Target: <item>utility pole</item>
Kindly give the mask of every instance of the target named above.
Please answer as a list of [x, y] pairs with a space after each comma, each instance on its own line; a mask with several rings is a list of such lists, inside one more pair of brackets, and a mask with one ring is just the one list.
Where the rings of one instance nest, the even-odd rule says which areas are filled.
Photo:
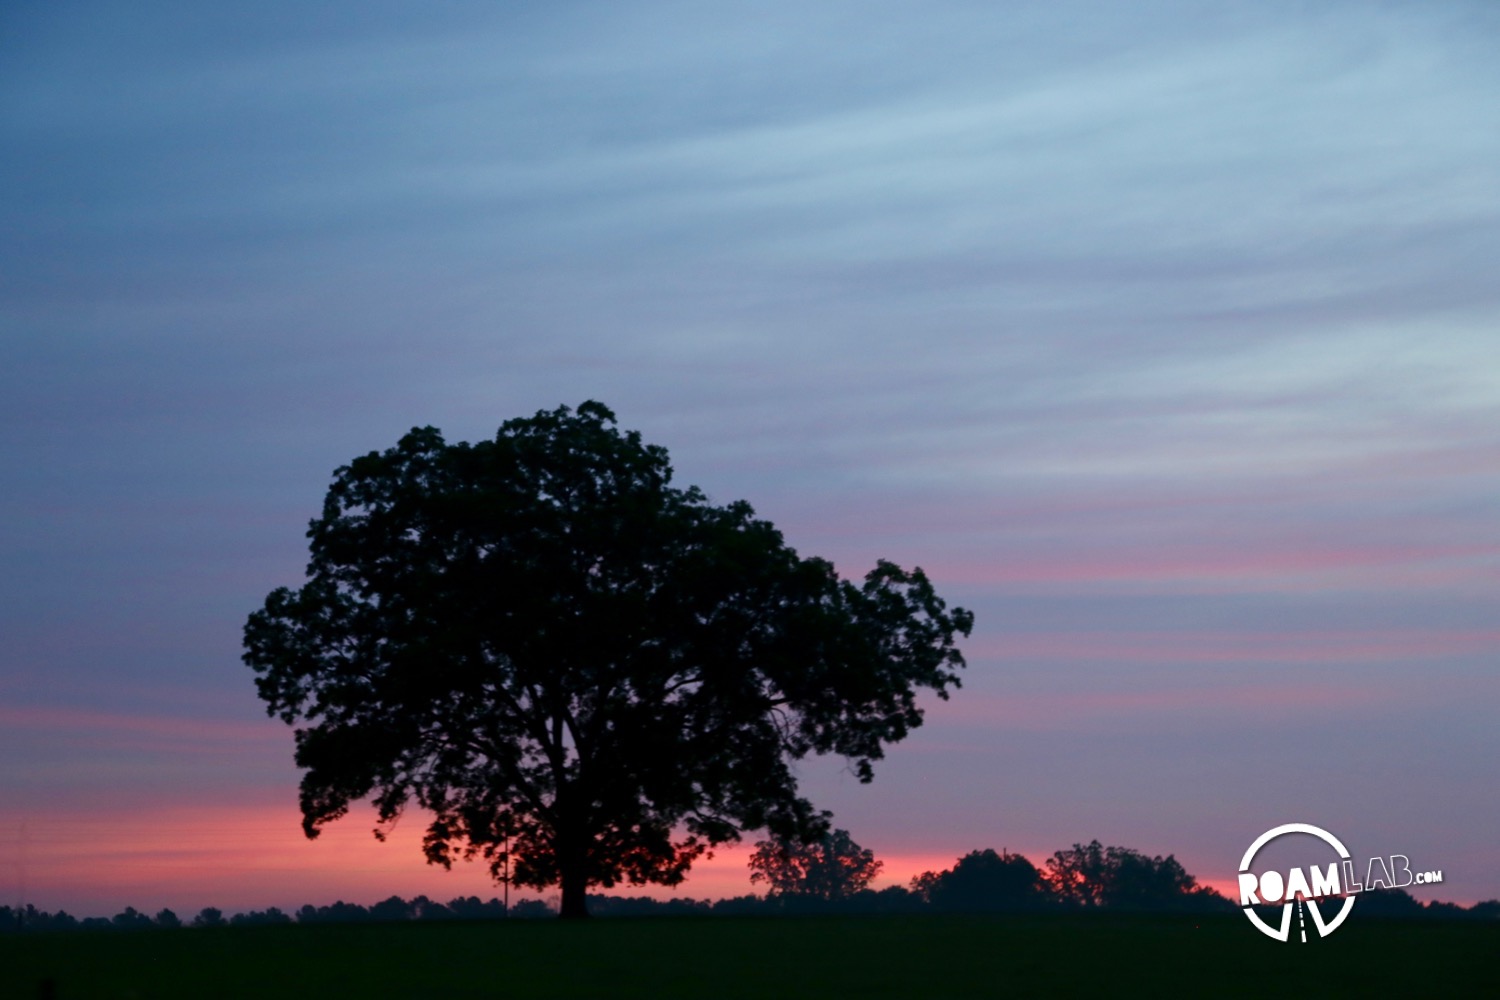
[[503, 888], [504, 898], [504, 916], [507, 920], [510, 916], [509, 909], [510, 872], [511, 862], [509, 850], [510, 828], [510, 816], [506, 815], [502, 828], [504, 867]]

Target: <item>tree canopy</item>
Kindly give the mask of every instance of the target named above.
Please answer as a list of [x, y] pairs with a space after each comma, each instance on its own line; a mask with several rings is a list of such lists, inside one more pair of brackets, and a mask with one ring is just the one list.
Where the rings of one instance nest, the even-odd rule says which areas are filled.
[[1048, 898], [1045, 894], [1046, 887], [1037, 868], [1024, 856], [1010, 852], [998, 853], [992, 849], [973, 851], [958, 860], [953, 868], [940, 872], [925, 872], [911, 880], [911, 890], [936, 909], [965, 912], [1024, 909], [1041, 906]]
[[1191, 899], [1205, 891], [1172, 855], [1151, 857], [1133, 849], [1114, 846], [1104, 847], [1097, 839], [1086, 845], [1075, 843], [1070, 849], [1056, 852], [1047, 860], [1045, 878], [1058, 899], [1065, 904], [1085, 907], [1108, 906], [1119, 908], [1154, 908]]
[[844, 829], [834, 829], [815, 840], [802, 841], [792, 838], [778, 837], [758, 842], [749, 862], [752, 883], [766, 883], [772, 896], [830, 901], [845, 899], [866, 888], [884, 866], [870, 850], [860, 847]]
[[496, 878], [538, 888], [561, 885], [563, 916], [584, 916], [588, 885], [679, 883], [696, 857], [750, 829], [813, 840], [827, 830], [827, 819], [799, 794], [791, 763], [810, 754], [841, 754], [865, 782], [885, 747], [922, 723], [921, 689], [946, 698], [964, 664], [954, 638], [970, 634], [972, 614], [941, 601], [923, 572], [881, 561], [858, 583], [841, 578], [826, 559], [801, 557], [744, 500], [716, 506], [697, 487], [675, 488], [666, 450], [617, 429], [610, 409], [593, 401], [506, 422], [492, 441], [448, 444], [434, 427], [414, 429], [386, 452], [372, 452], [336, 470], [320, 517], [310, 522], [308, 579], [300, 589], [278, 588], [246, 622], [244, 654], [268, 711], [294, 726], [304, 831], [310, 838], [363, 797], [373, 797], [379, 837], [413, 802], [431, 814], [423, 849], [432, 864], [483, 856]]

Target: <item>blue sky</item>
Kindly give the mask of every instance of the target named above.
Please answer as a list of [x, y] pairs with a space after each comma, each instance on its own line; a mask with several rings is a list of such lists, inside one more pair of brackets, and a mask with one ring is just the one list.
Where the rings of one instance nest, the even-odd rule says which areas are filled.
[[[0, 562], [1, 842], [31, 845], [17, 876], [42, 907], [260, 905], [319, 901], [257, 894], [299, 864], [290, 734], [263, 716], [239, 654], [239, 627], [271, 588], [301, 580], [305, 529], [336, 466], [428, 423], [455, 440], [488, 436], [505, 419], [595, 397], [672, 454], [680, 481], [751, 502], [798, 546], [858, 575], [881, 557], [926, 567], [944, 595], [977, 611], [966, 685], [861, 788], [831, 763], [807, 768], [807, 790], [891, 866], [995, 845], [1041, 854], [1091, 837], [1178, 857], [1202, 879], [1230, 879], [1243, 847], [1266, 828], [1295, 820], [1328, 827], [1360, 853], [1403, 852], [1448, 871], [1441, 899], [1500, 897], [1496, 859], [1500, 433], [1500, 68], [1500, 9], [1488, 3], [768, 4], [258, 4], [253, 7], [15, 3], [0, 20]], [[48, 843], [98, 856], [101, 815], [146, 831], [153, 815], [200, 816], [196, 837], [221, 840], [252, 806], [287, 816], [283, 861], [244, 861], [242, 882], [153, 882], [156, 846], [115, 846], [135, 881], [106, 892], [64, 882]], [[379, 897], [353, 874], [326, 892]]]

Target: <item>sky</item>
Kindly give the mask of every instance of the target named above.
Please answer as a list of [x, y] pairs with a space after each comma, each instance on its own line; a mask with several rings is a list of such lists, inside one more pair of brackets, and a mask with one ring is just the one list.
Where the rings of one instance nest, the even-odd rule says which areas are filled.
[[[1359, 857], [1401, 853], [1446, 881], [1416, 895], [1468, 903], [1500, 896], [1500, 521], [1500, 62], [1500, 6], [1486, 2], [632, 3], [21, 3], [0, 8], [0, 786], [0, 903], [93, 915], [170, 906], [181, 912], [500, 893], [477, 867], [446, 873], [422, 864], [414, 816], [382, 845], [359, 809], [310, 843], [300, 833], [290, 730], [265, 714], [240, 655], [243, 622], [273, 588], [303, 581], [307, 529], [337, 466], [428, 424], [453, 441], [484, 439], [505, 420], [597, 398], [671, 455], [677, 478], [722, 502], [746, 498], [798, 548], [857, 578], [882, 558], [925, 568], [942, 597], [976, 612], [962, 688], [859, 784], [838, 759], [802, 765], [803, 791], [886, 863], [885, 885], [988, 846], [1044, 857], [1090, 839], [1176, 857], [1204, 883], [1231, 886], [1244, 849], [1267, 828], [1298, 821], [1331, 830]], [[750, 892], [742, 848], [700, 866], [678, 894], [705, 897]]]

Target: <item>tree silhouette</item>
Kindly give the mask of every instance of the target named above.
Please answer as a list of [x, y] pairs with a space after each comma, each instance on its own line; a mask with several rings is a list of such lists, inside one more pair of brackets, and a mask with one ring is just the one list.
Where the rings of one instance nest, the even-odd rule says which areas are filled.
[[148, 915], [136, 911], [133, 907], [127, 906], [122, 912], [114, 916], [111, 921], [112, 926], [118, 929], [145, 929], [153, 926], [151, 919]]
[[204, 907], [197, 916], [192, 919], [191, 926], [196, 927], [220, 927], [226, 924], [222, 911], [213, 907]]
[[797, 897], [827, 901], [846, 899], [868, 886], [884, 866], [871, 851], [860, 847], [844, 829], [834, 829], [815, 840], [805, 841], [780, 837], [759, 841], [749, 863], [752, 883], [766, 883], [772, 896]]
[[912, 879], [911, 890], [936, 909], [965, 912], [1023, 909], [1041, 905], [1045, 899], [1045, 890], [1040, 871], [1023, 855], [986, 849], [971, 852], [958, 860], [954, 868], [940, 873], [926, 872]]
[[1115, 846], [1103, 847], [1097, 839], [1087, 845], [1077, 844], [1065, 851], [1057, 851], [1047, 860], [1045, 880], [1062, 903], [1085, 907], [1108, 906], [1119, 908], [1162, 908], [1195, 901], [1208, 904], [1217, 894], [1197, 886], [1196, 881], [1172, 855], [1151, 857], [1132, 849]]
[[953, 640], [971, 631], [971, 613], [944, 605], [923, 573], [880, 561], [860, 585], [841, 579], [827, 560], [801, 557], [744, 501], [716, 507], [695, 487], [673, 488], [666, 450], [617, 430], [607, 407], [589, 402], [506, 422], [493, 440], [449, 445], [435, 428], [415, 429], [385, 453], [370, 453], [337, 470], [320, 518], [311, 521], [308, 583], [274, 591], [245, 625], [245, 657], [269, 712], [295, 725], [304, 831], [309, 837], [372, 794], [381, 836], [412, 801], [433, 814], [423, 844], [433, 864], [482, 854], [495, 876], [537, 888], [560, 884], [563, 916], [585, 916], [588, 885], [679, 883], [694, 859], [746, 829], [768, 828], [776, 836], [816, 838], [827, 822], [799, 793], [790, 763], [811, 753], [844, 755], [864, 782], [885, 746], [920, 724], [919, 688], [946, 696], [964, 662]]
[[230, 926], [283, 925], [293, 923], [293, 918], [276, 907], [272, 906], [263, 911], [251, 911], [233, 916], [229, 920]]

